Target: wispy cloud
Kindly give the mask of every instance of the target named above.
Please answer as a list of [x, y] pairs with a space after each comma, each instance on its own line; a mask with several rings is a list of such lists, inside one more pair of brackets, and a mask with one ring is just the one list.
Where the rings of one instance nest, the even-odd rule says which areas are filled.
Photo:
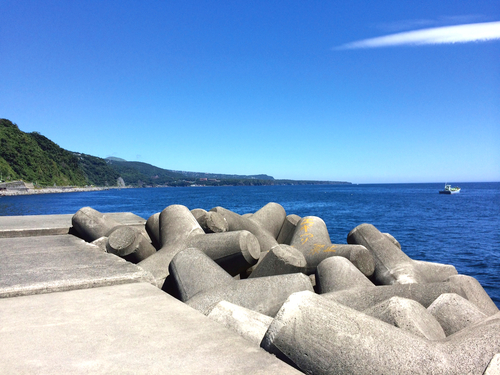
[[476, 42], [500, 39], [500, 21], [495, 22], [479, 23], [423, 29], [399, 33], [375, 38], [367, 39], [345, 44], [335, 49], [353, 49], [376, 48], [392, 46], [413, 45], [446, 44], [459, 43]]
[[467, 24], [491, 21], [484, 16], [479, 14], [476, 15], [472, 14], [467, 15], [441, 16], [433, 19], [429, 18], [423, 19], [418, 19], [402, 20], [375, 24], [374, 27], [386, 33], [394, 33], [427, 28], [433, 28]]

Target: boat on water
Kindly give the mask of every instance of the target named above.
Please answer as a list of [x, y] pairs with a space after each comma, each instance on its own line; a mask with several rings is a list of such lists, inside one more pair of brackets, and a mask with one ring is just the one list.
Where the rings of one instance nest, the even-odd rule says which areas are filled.
[[460, 192], [461, 188], [457, 187], [451, 187], [451, 185], [447, 184], [446, 183], [444, 189], [439, 191], [440, 194], [455, 194]]

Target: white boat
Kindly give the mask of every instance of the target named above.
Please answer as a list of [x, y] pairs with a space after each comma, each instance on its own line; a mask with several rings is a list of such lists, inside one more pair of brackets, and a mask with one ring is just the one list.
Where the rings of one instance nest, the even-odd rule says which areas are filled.
[[460, 192], [461, 188], [457, 187], [451, 187], [451, 185], [447, 184], [445, 184], [444, 190], [440, 190], [439, 193], [442, 194], [455, 194]]

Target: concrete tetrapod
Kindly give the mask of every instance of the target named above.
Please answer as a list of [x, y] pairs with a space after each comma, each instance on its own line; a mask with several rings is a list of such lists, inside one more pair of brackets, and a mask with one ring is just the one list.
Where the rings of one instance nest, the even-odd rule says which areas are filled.
[[202, 251], [212, 259], [228, 273], [234, 276], [246, 270], [257, 263], [261, 254], [258, 240], [253, 234], [245, 230], [216, 233], [207, 234], [199, 236], [194, 236], [186, 241], [186, 247], [193, 247]]
[[90, 207], [83, 207], [74, 214], [72, 218], [72, 225], [80, 237], [86, 241], [91, 242], [100, 238], [101, 237], [107, 237], [113, 229], [123, 225], [107, 215], [102, 213]]
[[424, 284], [398, 284], [368, 287], [360, 287], [322, 294], [324, 298], [340, 303], [346, 306], [359, 311], [363, 311], [395, 296], [415, 300], [426, 308], [443, 293], [455, 293], [465, 297], [466, 293], [462, 290], [461, 286], [448, 281], [444, 282]]
[[464, 275], [455, 275], [442, 282], [429, 283], [425, 284], [398, 284], [369, 287], [360, 287], [322, 294], [325, 298], [334, 300], [347, 306], [357, 310], [362, 311], [395, 296], [411, 299], [418, 302], [427, 308], [442, 294], [447, 293], [455, 293], [465, 298], [472, 303], [482, 312], [487, 316], [491, 316], [499, 311], [495, 304], [481, 286], [477, 280], [470, 276]]
[[[449, 276], [457, 274], [456, 268], [452, 265], [448, 264], [444, 264], [413, 259], [414, 265], [418, 268], [424, 268], [426, 272], [426, 276], [427, 280], [435, 281], [439, 281], [443, 279], [443, 275], [447, 275]], [[401, 244], [391, 234], [387, 233], [383, 233], [393, 244], [401, 250], [402, 250]]]
[[372, 317], [310, 292], [306, 291], [292, 294], [282, 307], [271, 324], [261, 344], [263, 348], [306, 373], [317, 374], [409, 374], [458, 374], [471, 373], [482, 374], [492, 358], [500, 349], [500, 312], [479, 324], [465, 329], [445, 339], [437, 341], [430, 341], [395, 327]]
[[136, 263], [144, 259], [153, 254], [156, 250], [151, 244], [146, 232], [136, 227], [123, 225], [112, 218], [108, 215], [102, 213], [90, 207], [83, 207], [75, 213], [72, 218], [72, 224], [74, 229], [82, 239], [88, 242], [93, 242], [99, 240], [95, 245], [100, 246], [105, 242], [105, 248], [107, 252], [123, 257], [132, 262]]
[[318, 266], [316, 270], [316, 291], [321, 294], [354, 288], [359, 288], [374, 287], [375, 285], [357, 268], [347, 259], [342, 257], [331, 257], [322, 261]]
[[219, 213], [227, 221], [228, 225], [229, 231], [246, 230], [250, 232], [256, 236], [259, 242], [261, 252], [265, 252], [269, 250], [278, 244], [274, 236], [265, 228], [264, 228], [254, 220], [247, 217], [244, 217], [236, 213], [226, 209], [222, 207], [216, 207], [209, 210]]
[[364, 246], [356, 245], [332, 244], [330, 238], [325, 222], [321, 218], [314, 216], [308, 216], [301, 219], [298, 223], [291, 240], [290, 245], [300, 250], [306, 258], [307, 264], [307, 268], [306, 273], [310, 274], [315, 272], [316, 268], [320, 262], [329, 257], [336, 256], [341, 256], [348, 259], [366, 276], [372, 275], [375, 265], [372, 255]]
[[273, 318], [234, 304], [226, 301], [222, 301], [215, 305], [214, 307], [207, 316], [211, 319], [218, 322], [228, 328], [234, 331], [249, 341], [259, 346], [269, 326], [272, 322]]
[[169, 272], [177, 292], [176, 294], [179, 299], [184, 302], [190, 299], [199, 293], [214, 288], [218, 286], [225, 285], [232, 282], [233, 278], [204, 253], [200, 250], [195, 248], [186, 248], [175, 255], [169, 265]]
[[98, 247], [101, 251], [106, 252], [107, 252], [107, 248], [106, 247], [108, 239], [107, 237], [101, 237], [97, 239], [90, 243]]
[[198, 222], [199, 222], [198, 218], [206, 214], [208, 212], [205, 209], [197, 208], [190, 210], [193, 215]]
[[487, 317], [487, 315], [480, 311], [480, 309], [466, 299], [454, 293], [445, 293], [438, 297], [427, 309], [437, 320], [444, 330], [445, 334], [448, 336], [467, 327], [472, 324], [479, 322]]
[[137, 264], [152, 273], [155, 277], [159, 285], [163, 285], [165, 278], [169, 275], [168, 265], [177, 252], [188, 247], [196, 247], [221, 264], [221, 266], [233, 275], [237, 274], [250, 267], [256, 263], [260, 255], [260, 249], [257, 239], [249, 231], [241, 231], [205, 234], [203, 230], [192, 214], [185, 206], [175, 205], [166, 208], [160, 215], [162, 248], [146, 259]]
[[453, 265], [449, 264], [444, 264], [413, 259], [413, 263], [419, 272], [424, 274], [426, 282], [434, 282], [441, 281], [451, 276], [457, 275], [457, 270]]
[[277, 238], [282, 227], [286, 217], [286, 213], [283, 207], [277, 203], [271, 202], [261, 208], [252, 215], [249, 219], [255, 222], [263, 228], [264, 228], [271, 234], [273, 238]]
[[241, 280], [235, 280], [199, 249], [189, 248], [177, 253], [171, 262], [169, 267], [173, 283], [177, 290], [177, 294], [182, 301], [206, 315], [210, 312], [214, 305], [224, 300], [269, 316], [274, 316], [289, 295], [297, 291], [308, 290], [314, 290], [308, 277], [301, 273]]
[[389, 233], [383, 233], [391, 242], [401, 250], [402, 250], [401, 244], [399, 242], [394, 236]]
[[302, 219], [299, 215], [291, 214], [286, 216], [277, 238], [278, 243], [283, 244], [290, 244], [292, 237], [298, 223]]
[[282, 244], [274, 247], [262, 257], [249, 276], [249, 278], [261, 277], [301, 272], [305, 274], [307, 263], [305, 258], [301, 252], [292, 246]]
[[495, 303], [494, 303], [478, 281], [473, 277], [466, 275], [454, 275], [449, 277], [446, 281], [460, 288], [464, 293], [463, 297], [465, 297], [469, 301], [479, 308], [482, 312], [488, 316], [490, 316], [499, 312], [499, 310]]
[[155, 213], [148, 218], [145, 225], [146, 232], [147, 232], [150, 238], [153, 245], [157, 250], [161, 248], [160, 229], [160, 223], [159, 225], [160, 217], [160, 213]]
[[200, 226], [187, 207], [180, 205], [172, 205], [165, 208], [160, 214], [159, 220], [160, 230], [160, 240], [162, 247], [154, 254], [142, 261], [138, 263], [140, 267], [152, 273], [156, 280], [158, 285], [163, 285], [165, 279], [168, 275], [168, 265], [177, 252], [185, 248], [186, 241], [193, 236], [205, 234], [203, 230]]
[[438, 321], [427, 309], [417, 302], [413, 300], [399, 297], [391, 297], [391, 298], [362, 312], [366, 314], [399, 328], [429, 340], [437, 340], [444, 339], [446, 335], [443, 329]]
[[121, 257], [133, 263], [137, 263], [156, 253], [155, 247], [150, 243], [149, 239], [145, 237], [139, 229], [129, 226], [123, 226], [115, 229], [110, 233], [106, 243], [106, 249], [108, 253], [112, 253]]
[[219, 233], [228, 231], [228, 225], [224, 218], [219, 214], [215, 212], [211, 211], [207, 212], [206, 210], [198, 208], [191, 210], [191, 212], [205, 232], [206, 233]]
[[386, 285], [397, 283], [401, 284], [414, 283], [426, 283], [442, 281], [453, 275], [457, 274], [455, 267], [448, 265], [442, 265], [429, 262], [415, 262], [402, 251], [386, 234], [382, 233], [371, 224], [361, 224], [353, 229], [348, 235], [347, 240], [348, 244], [356, 244], [365, 246], [372, 253], [375, 263], [375, 269], [372, 277], [377, 284]]

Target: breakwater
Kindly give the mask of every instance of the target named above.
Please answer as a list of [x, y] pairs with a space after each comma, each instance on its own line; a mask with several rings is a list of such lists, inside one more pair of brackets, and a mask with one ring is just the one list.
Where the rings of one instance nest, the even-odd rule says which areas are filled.
[[6, 189], [0, 190], [0, 196], [17, 196], [30, 195], [47, 194], [66, 193], [87, 192], [100, 191], [112, 189], [117, 189], [117, 187], [51, 187], [49, 188], [35, 188], [13, 189]]
[[397, 239], [369, 224], [358, 225], [348, 233], [346, 243], [332, 243], [325, 222], [318, 216], [301, 217], [287, 212], [278, 203], [269, 203], [254, 212], [241, 215], [219, 206], [208, 210], [190, 210], [184, 205], [172, 205], [150, 216], [143, 228], [123, 227], [104, 214], [89, 207], [82, 208], [73, 217], [73, 228], [80, 237], [98, 246], [102, 251], [118, 255], [148, 272], [157, 287], [207, 316], [224, 324], [252, 342], [302, 371], [315, 374], [338, 373], [483, 373], [489, 365], [491, 371], [498, 371], [498, 355], [500, 348], [500, 313], [491, 299], [475, 278], [458, 273], [454, 266], [412, 259], [403, 252]]
[[117, 189], [69, 194], [43, 194], [20, 196], [0, 197], [0, 216], [27, 215], [73, 214], [86, 205], [103, 212], [131, 212], [143, 218], [147, 218], [171, 204], [180, 204], [190, 207], [201, 207], [208, 209], [224, 203], [224, 207], [240, 214], [254, 212], [269, 202], [279, 202], [287, 211], [302, 216], [316, 215], [325, 220], [332, 242], [343, 243], [351, 229], [362, 223], [371, 223], [383, 232], [389, 232], [397, 238], [406, 254], [414, 259], [440, 263], [452, 263], [459, 273], [470, 275], [477, 279], [500, 308], [500, 257], [500, 239], [497, 234], [500, 227], [500, 217], [498, 209], [500, 202], [500, 183], [461, 183], [462, 190], [460, 194], [446, 196], [438, 194], [443, 184], [425, 184], [299, 186], [223, 187], [212, 188], [200, 187], [141, 189]]

